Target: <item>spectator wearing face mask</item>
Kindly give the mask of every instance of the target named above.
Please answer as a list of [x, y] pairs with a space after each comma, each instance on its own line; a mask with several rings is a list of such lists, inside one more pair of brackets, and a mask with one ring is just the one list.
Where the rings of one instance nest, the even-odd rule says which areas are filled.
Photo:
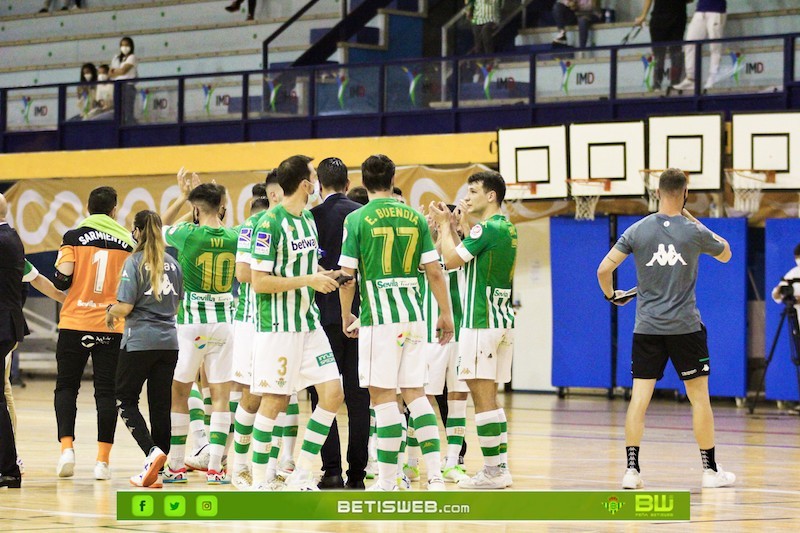
[[78, 100], [77, 105], [80, 115], [73, 118], [86, 119], [90, 117], [96, 105], [96, 86], [95, 84], [98, 80], [98, 73], [94, 64], [90, 63], [86, 63], [81, 68], [80, 84], [77, 88], [77, 92]]
[[[111, 67], [109, 74], [111, 79], [117, 81], [134, 79], [138, 77], [138, 73], [137, 69], [138, 61], [134, 53], [134, 43], [132, 39], [126, 36], [121, 39], [120, 44], [120, 53], [112, 58]], [[135, 86], [130, 83], [122, 84], [122, 117], [123, 123], [132, 123], [134, 119], [133, 112], [135, 102], [136, 92]]]
[[98, 83], [95, 96], [99, 111], [101, 112], [113, 109], [114, 83], [103, 83], [108, 82], [110, 67], [106, 64], [101, 64], [97, 70], [97, 77]]

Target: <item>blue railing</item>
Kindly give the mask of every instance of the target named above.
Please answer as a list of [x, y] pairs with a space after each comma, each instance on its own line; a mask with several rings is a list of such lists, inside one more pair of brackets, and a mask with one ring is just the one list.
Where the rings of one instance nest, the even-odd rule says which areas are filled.
[[[581, 50], [519, 52], [488, 57], [420, 59], [372, 64], [327, 65], [255, 71], [138, 79], [104, 84], [66, 84], [0, 89], [0, 152], [83, 149], [284, 139], [488, 131], [501, 127], [645, 117], [654, 114], [713, 110], [788, 109], [800, 107], [800, 34], [792, 34], [693, 42], [697, 77], [693, 90], [666, 92], [655, 87], [655, 65], [651, 45], [604, 46]], [[721, 43], [721, 64], [713, 83], [708, 82], [710, 44]], [[669, 72], [664, 73], [663, 87], [669, 84]]]

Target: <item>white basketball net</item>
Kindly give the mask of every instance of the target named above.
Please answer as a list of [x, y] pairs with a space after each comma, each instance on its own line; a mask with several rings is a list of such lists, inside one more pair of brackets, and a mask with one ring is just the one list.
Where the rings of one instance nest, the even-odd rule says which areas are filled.
[[758, 211], [763, 194], [763, 187], [766, 180], [766, 175], [756, 171], [747, 171], [741, 170], [725, 169], [726, 177], [734, 193], [734, 204], [733, 208], [735, 211], [742, 212], [749, 216]]
[[600, 197], [599, 195], [583, 195], [577, 196], [573, 195], [576, 205], [575, 216], [575, 220], [588, 220], [590, 221], [595, 219], [595, 210]]

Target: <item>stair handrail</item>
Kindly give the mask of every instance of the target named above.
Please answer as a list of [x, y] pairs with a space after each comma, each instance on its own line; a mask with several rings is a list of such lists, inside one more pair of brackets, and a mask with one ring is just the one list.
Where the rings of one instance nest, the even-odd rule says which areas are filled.
[[[269, 57], [268, 49], [270, 44], [295, 22], [316, 4], [320, 1], [318, 0], [310, 0], [287, 20], [268, 37], [264, 41], [262, 47], [262, 69], [267, 70], [269, 63], [268, 61]], [[346, 0], [343, 0], [343, 6], [346, 5]]]

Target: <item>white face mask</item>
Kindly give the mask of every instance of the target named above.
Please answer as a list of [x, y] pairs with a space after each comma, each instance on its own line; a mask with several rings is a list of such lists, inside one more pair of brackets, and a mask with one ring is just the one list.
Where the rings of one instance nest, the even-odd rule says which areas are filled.
[[98, 76], [98, 80], [101, 81], [107, 81], [108, 79], [108, 75], [106, 74], [99, 74]]
[[83, 76], [84, 80], [88, 82], [88, 81], [92, 81], [92, 74], [90, 73], [84, 73]]
[[309, 196], [308, 201], [311, 202], [315, 202], [319, 200], [320, 196], [320, 185], [319, 181], [315, 181], [313, 185], [314, 185], [314, 189], [313, 191]]
[[131, 51], [131, 47], [127, 46], [122, 46], [121, 45], [120, 50], [122, 54], [127, 56]]
[[800, 268], [800, 258], [796, 258], [795, 260], [798, 267], [799, 266]]

